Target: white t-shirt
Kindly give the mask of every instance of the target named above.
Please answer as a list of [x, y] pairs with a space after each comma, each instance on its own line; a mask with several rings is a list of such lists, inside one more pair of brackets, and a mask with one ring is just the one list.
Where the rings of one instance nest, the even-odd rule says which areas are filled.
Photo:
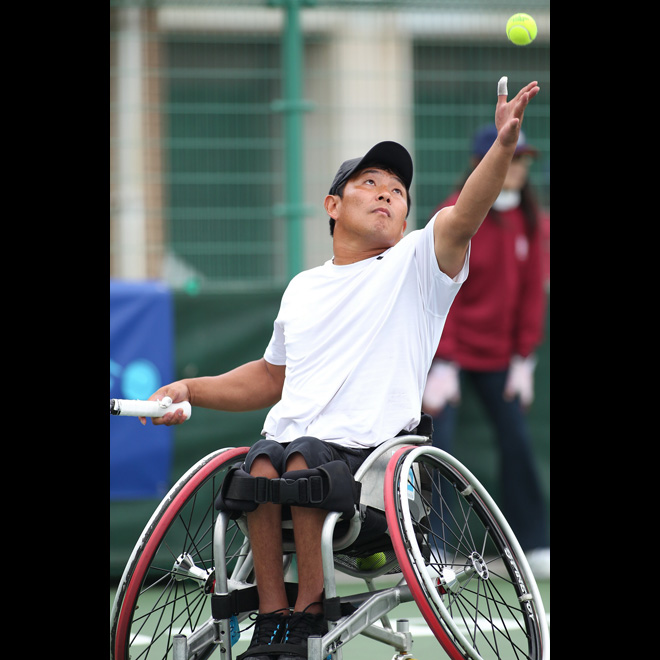
[[265, 361], [275, 365], [286, 365], [286, 375], [281, 399], [268, 413], [262, 435], [283, 443], [307, 435], [349, 447], [361, 448], [376, 446], [403, 430], [413, 430], [419, 423], [423, 390], [450, 306], [468, 274], [469, 251], [461, 271], [453, 280], [439, 270], [434, 252], [433, 217], [425, 228], [411, 232], [382, 255], [339, 267], [331, 262], [295, 275], [284, 293], [271, 340], [264, 354]]

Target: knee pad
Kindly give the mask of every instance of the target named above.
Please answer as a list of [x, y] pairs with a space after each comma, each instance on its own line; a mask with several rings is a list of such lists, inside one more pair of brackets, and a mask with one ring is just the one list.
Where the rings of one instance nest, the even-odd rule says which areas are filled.
[[255, 510], [259, 504], [270, 502], [278, 504], [308, 507], [340, 512], [346, 517], [351, 517], [360, 499], [361, 484], [355, 481], [346, 463], [340, 460], [335, 460], [313, 469], [298, 470], [285, 472], [280, 478], [270, 479], [263, 477], [254, 477], [245, 471], [240, 464], [233, 466], [228, 472], [215, 502], [216, 509], [237, 512], [250, 512]]

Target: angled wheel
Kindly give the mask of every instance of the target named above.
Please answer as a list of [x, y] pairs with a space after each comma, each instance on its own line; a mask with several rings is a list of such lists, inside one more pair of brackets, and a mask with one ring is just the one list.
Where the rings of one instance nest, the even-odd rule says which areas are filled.
[[[145, 528], [128, 562], [117, 591], [111, 617], [111, 657], [116, 660], [161, 659], [171, 657], [176, 635], [189, 634], [209, 625], [214, 577], [214, 561], [212, 547], [214, 524], [218, 512], [214, 508], [214, 501], [229, 467], [245, 458], [248, 447], [218, 450], [198, 462], [175, 484], [163, 500]], [[247, 543], [236, 522], [230, 521], [226, 536], [226, 560], [228, 572], [242, 561], [247, 551]], [[215, 647], [211, 644], [208, 653], [195, 656], [200, 659], [208, 657]]]
[[472, 474], [458, 461], [442, 450], [432, 447], [403, 447], [390, 459], [385, 478], [385, 508], [392, 541], [401, 569], [419, 609], [436, 637], [452, 660], [524, 660], [547, 660], [549, 656], [549, 640], [544, 609], [536, 583], [513, 532], [490, 496]]

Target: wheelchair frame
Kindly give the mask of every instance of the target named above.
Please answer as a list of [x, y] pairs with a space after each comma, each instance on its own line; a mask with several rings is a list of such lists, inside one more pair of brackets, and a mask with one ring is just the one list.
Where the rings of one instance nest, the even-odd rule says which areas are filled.
[[[329, 511], [322, 530], [322, 556], [324, 575], [324, 601], [330, 629], [323, 637], [309, 637], [308, 660], [343, 660], [343, 647], [360, 634], [394, 648], [393, 660], [411, 660], [413, 639], [406, 620], [398, 620], [394, 630], [387, 615], [400, 604], [414, 600], [442, 648], [452, 660], [506, 660], [510, 658], [549, 659], [549, 636], [543, 604], [533, 576], [517, 540], [494, 501], [467, 468], [444, 451], [430, 446], [429, 437], [410, 435], [391, 438], [373, 451], [354, 475], [362, 484], [362, 496], [345, 532], [336, 533], [341, 514]], [[209, 488], [213, 498], [220, 485], [214, 481], [221, 470], [243, 459], [249, 447], [219, 449], [192, 466], [170, 490], [146, 526], [127, 563], [113, 605], [111, 617], [111, 660], [136, 660], [147, 630], [148, 649], [162, 647], [154, 657], [176, 660], [205, 660], [217, 652], [222, 660], [233, 660], [232, 633], [258, 606], [250, 596], [257, 589], [250, 581], [252, 568], [245, 515], [235, 518], [228, 512], [204, 513], [213, 520], [198, 541], [192, 532], [197, 523], [184, 507], [192, 506], [202, 488]], [[339, 562], [358, 537], [368, 507], [385, 512], [395, 555], [373, 571]], [[365, 580], [367, 592], [337, 597], [336, 570]], [[138, 612], [141, 599], [152, 589], [151, 576], [158, 564], [164, 597], [143, 614]], [[162, 550], [177, 518], [185, 518], [184, 550]], [[394, 586], [376, 590], [373, 579], [392, 572], [402, 572], [402, 579]], [[283, 540], [285, 569], [296, 551], [293, 541]], [[440, 532], [428, 518], [431, 511], [441, 522]], [[156, 556], [171, 553], [170, 564]], [[201, 541], [213, 549], [210, 559]], [[212, 613], [205, 620], [210, 601]]]

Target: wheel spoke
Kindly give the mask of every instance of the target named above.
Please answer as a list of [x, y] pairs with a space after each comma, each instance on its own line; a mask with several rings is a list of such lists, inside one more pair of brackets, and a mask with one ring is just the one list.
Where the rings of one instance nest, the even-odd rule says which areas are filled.
[[448, 462], [448, 455], [434, 448], [411, 448], [392, 459], [397, 467], [388, 473], [394, 475], [396, 520], [392, 517], [392, 525], [400, 535], [401, 543], [393, 543], [413, 596], [434, 633], [451, 657], [496, 658], [537, 660], [541, 659], [542, 635], [537, 617], [531, 616], [527, 608], [536, 606], [521, 576], [508, 559], [516, 554], [504, 530], [500, 514], [487, 506], [483, 489], [473, 478], [467, 480], [456, 467], [457, 461]]
[[[193, 469], [176, 484], [155, 515], [155, 522], [138, 543], [141, 554], [136, 555], [131, 576], [127, 581], [125, 600], [113, 628], [117, 633], [114, 655], [116, 660], [161, 659], [167, 657], [173, 645], [174, 636], [182, 633], [187, 635], [205, 625], [211, 615], [210, 607], [214, 566], [213, 555], [213, 533], [216, 516], [214, 501], [229, 466], [244, 458], [247, 449], [222, 451], [200, 462], [199, 470]], [[236, 522], [231, 520], [227, 532], [226, 562], [233, 561], [241, 549], [243, 536]]]

